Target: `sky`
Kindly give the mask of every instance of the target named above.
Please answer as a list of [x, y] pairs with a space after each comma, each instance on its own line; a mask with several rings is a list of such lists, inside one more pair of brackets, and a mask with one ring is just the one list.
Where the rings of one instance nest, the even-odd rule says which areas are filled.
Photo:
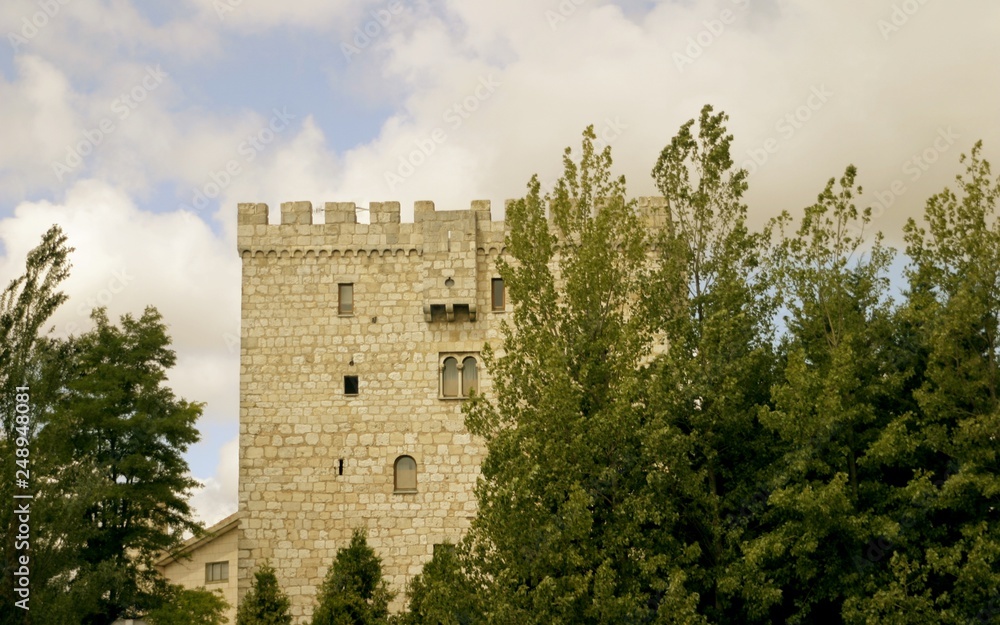
[[400, 201], [407, 221], [415, 200], [433, 200], [439, 210], [468, 208], [473, 199], [491, 199], [498, 220], [505, 199], [522, 196], [533, 173], [549, 186], [561, 170], [562, 149], [580, 144], [582, 130], [592, 123], [634, 196], [657, 194], [649, 171], [678, 128], [708, 104], [728, 113], [735, 161], [750, 172], [747, 205], [755, 228], [786, 209], [796, 215], [851, 164], [858, 166], [863, 205], [873, 208], [873, 226], [898, 248], [906, 218], [919, 218], [927, 197], [954, 183], [962, 155], [981, 139], [985, 158], [1000, 162], [1000, 4], [993, 0], [675, 0], [494, 0], [312, 0], [4, 0], [0, 10], [0, 218], [0, 284], [22, 274], [26, 254], [54, 222], [61, 225], [75, 249], [65, 291], [71, 298], [52, 318], [54, 336], [86, 332], [91, 308], [105, 305], [113, 319], [154, 306], [164, 315], [178, 358], [168, 382], [180, 398], [205, 402], [200, 441], [185, 454], [193, 476], [204, 485], [191, 496], [198, 518], [210, 524], [237, 510], [240, 265], [235, 240], [237, 202], [267, 202], [275, 220], [280, 202]]

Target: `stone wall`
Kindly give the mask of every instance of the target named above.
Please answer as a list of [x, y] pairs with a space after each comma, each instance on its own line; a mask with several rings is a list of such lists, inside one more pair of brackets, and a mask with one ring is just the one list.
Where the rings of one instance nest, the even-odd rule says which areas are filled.
[[[312, 224], [313, 209], [309, 201], [281, 204], [281, 224], [268, 224], [268, 207], [262, 203], [238, 205], [238, 250], [243, 260], [240, 404], [240, 485], [239, 594], [243, 596], [256, 565], [266, 558], [275, 568], [280, 583], [291, 599], [296, 624], [309, 622], [317, 590], [338, 549], [346, 546], [354, 528], [366, 528], [369, 542], [383, 560], [383, 571], [397, 595], [393, 610], [402, 609], [406, 582], [432, 557], [434, 544], [459, 541], [476, 510], [473, 490], [485, 449], [465, 430], [460, 398], [445, 397], [441, 368], [450, 355], [460, 363], [470, 355], [478, 360], [478, 391], [490, 393], [490, 381], [478, 355], [485, 341], [500, 345], [499, 325], [510, 309], [494, 311], [491, 295], [497, 257], [503, 253], [505, 223], [491, 220], [489, 201], [475, 201], [469, 210], [436, 211], [432, 202], [416, 202], [413, 223], [401, 223], [399, 203], [371, 203], [369, 224], [357, 223], [354, 203], [326, 203], [324, 224]], [[417, 462], [417, 488], [403, 493], [394, 484], [394, 461], [405, 454]], [[639, 198], [638, 209], [653, 229], [665, 225], [662, 198]], [[354, 305], [349, 313], [338, 310], [339, 286], [352, 284]], [[345, 393], [345, 376], [357, 376], [357, 395]]]
[[[485, 341], [498, 342], [498, 323], [506, 313], [492, 311], [491, 286], [497, 256], [503, 251], [504, 223], [490, 221], [490, 202], [474, 202], [470, 210], [436, 212], [431, 202], [416, 203], [413, 223], [400, 223], [398, 202], [370, 205], [371, 224], [356, 223], [354, 204], [326, 204], [326, 224], [312, 224], [310, 203], [283, 203], [281, 225], [268, 225], [265, 204], [239, 205], [238, 246], [243, 262], [241, 354], [240, 463], [239, 507], [243, 514], [239, 547], [239, 593], [247, 591], [252, 570], [265, 558], [275, 567], [280, 583], [292, 599], [295, 622], [306, 622], [315, 603], [315, 594], [337, 550], [346, 545], [354, 528], [367, 528], [369, 543], [382, 558], [384, 574], [398, 596], [393, 608], [402, 608], [404, 584], [430, 559], [435, 543], [458, 542], [475, 512], [474, 488], [484, 448], [465, 431], [460, 398], [442, 398], [441, 367], [447, 355], [477, 356]], [[417, 491], [397, 492], [394, 486], [394, 461], [405, 454], [417, 462]], [[353, 284], [353, 309], [349, 314], [337, 311], [340, 284]], [[358, 376], [358, 395], [346, 395], [344, 376]], [[479, 360], [479, 391], [489, 393], [489, 381]]]

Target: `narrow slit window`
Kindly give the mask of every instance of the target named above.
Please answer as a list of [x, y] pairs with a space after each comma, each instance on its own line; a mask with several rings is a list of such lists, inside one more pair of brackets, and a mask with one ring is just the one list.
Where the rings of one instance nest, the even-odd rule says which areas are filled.
[[343, 283], [338, 285], [338, 314], [345, 315], [352, 315], [354, 311], [353, 300], [353, 283]]
[[401, 456], [395, 461], [394, 468], [394, 488], [395, 492], [415, 492], [417, 489], [417, 466], [415, 460], [409, 456]]
[[338, 464], [338, 475], [342, 476], [344, 471], [344, 461], [343, 459], [339, 459]]
[[445, 397], [455, 397], [459, 396], [459, 381], [458, 360], [453, 357], [449, 357], [444, 360], [442, 374], [442, 395]]
[[462, 365], [462, 396], [468, 397], [471, 392], [478, 391], [478, 379], [477, 362], [472, 356], [464, 358]]
[[505, 290], [503, 278], [492, 278], [492, 311], [501, 311], [505, 310]]
[[359, 395], [359, 379], [356, 375], [354, 376], [344, 376], [344, 395]]

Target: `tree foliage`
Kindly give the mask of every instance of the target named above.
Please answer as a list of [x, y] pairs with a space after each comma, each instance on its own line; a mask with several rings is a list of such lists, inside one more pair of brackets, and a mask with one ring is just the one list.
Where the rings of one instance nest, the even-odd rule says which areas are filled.
[[411, 580], [407, 590], [408, 600], [407, 612], [400, 618], [400, 625], [477, 625], [484, 622], [483, 608], [479, 600], [476, 584], [465, 567], [462, 555], [456, 546], [446, 543], [435, 547], [433, 558], [423, 568], [422, 572]]
[[144, 619], [152, 625], [221, 625], [229, 621], [223, 614], [230, 607], [228, 603], [221, 595], [221, 591], [210, 592], [204, 588], [188, 589], [171, 584], [163, 594], [161, 604], [146, 614]]
[[[13, 606], [12, 583], [15, 526], [9, 505], [2, 508], [4, 586], [0, 594], [0, 622], [42, 624], [109, 623], [118, 618], [138, 617], [161, 604], [167, 588], [152, 563], [157, 555], [180, 544], [185, 531], [200, 532], [187, 502], [188, 489], [196, 485], [181, 454], [199, 437], [194, 425], [202, 406], [177, 399], [166, 385], [166, 371], [176, 363], [161, 316], [150, 308], [138, 320], [126, 314], [115, 326], [101, 309], [92, 313], [96, 328], [80, 336], [56, 340], [43, 331], [44, 324], [65, 297], [56, 290], [68, 273], [68, 249], [60, 229], [53, 227], [29, 255], [25, 274], [12, 282], [0, 299], [0, 383], [3, 387], [4, 434], [0, 442], [7, 476], [14, 476], [13, 433], [27, 440], [30, 450], [31, 534], [30, 539], [31, 609], [28, 613]], [[16, 431], [10, 418], [15, 386], [30, 387], [31, 424]], [[9, 502], [13, 479], [3, 479], [0, 491]]]
[[292, 619], [289, 611], [290, 607], [290, 601], [287, 595], [280, 588], [274, 569], [266, 563], [254, 572], [254, 578], [251, 582], [251, 587], [240, 602], [237, 615], [236, 625], [291, 625]]
[[340, 549], [318, 592], [318, 605], [313, 613], [312, 625], [376, 625], [389, 623], [388, 605], [393, 596], [382, 576], [381, 562], [372, 548], [368, 546], [365, 531], [356, 529], [348, 546]]
[[648, 380], [639, 374], [656, 343], [644, 289], [651, 271], [646, 230], [634, 202], [626, 199], [625, 179], [612, 177], [610, 150], [595, 152], [593, 128], [585, 130], [579, 162], [566, 149], [563, 175], [553, 192], [543, 197], [536, 177], [529, 184], [528, 195], [508, 206], [507, 261], [497, 261], [514, 306], [512, 323], [503, 327], [503, 352], [483, 351], [496, 390], [491, 399], [481, 395], [467, 407], [469, 429], [486, 439], [488, 450], [477, 491], [480, 511], [471, 528], [473, 550], [489, 583], [488, 618], [497, 623], [681, 622], [692, 618], [697, 599], [685, 586], [684, 568], [697, 558], [697, 548], [677, 540], [672, 531], [679, 511], [654, 487], [658, 480], [671, 481], [672, 458], [654, 457], [644, 451], [649, 420]]
[[467, 424], [487, 445], [465, 566], [436, 569], [411, 587], [411, 600], [441, 608], [429, 622], [455, 622], [449, 608], [471, 599], [464, 593], [453, 598], [426, 580], [450, 579], [449, 588], [473, 588], [485, 623], [941, 623], [1000, 622], [1000, 460], [996, 446], [1000, 422], [1000, 235], [995, 212], [1000, 186], [976, 144], [954, 191], [947, 189], [928, 200], [922, 227], [912, 220], [905, 229], [908, 289], [898, 303], [889, 296], [894, 253], [872, 229], [854, 166], [829, 183], [798, 218], [786, 213], [755, 233], [747, 226], [746, 173], [733, 165], [725, 115], [706, 107], [665, 146], [652, 172], [668, 211], [651, 217], [626, 198], [624, 181], [610, 176], [611, 151], [595, 152], [588, 128], [578, 162], [567, 149], [562, 180], [545, 196], [534, 178], [525, 197], [508, 206], [507, 260], [497, 264], [515, 306], [500, 346], [483, 350], [494, 391], [466, 404]]

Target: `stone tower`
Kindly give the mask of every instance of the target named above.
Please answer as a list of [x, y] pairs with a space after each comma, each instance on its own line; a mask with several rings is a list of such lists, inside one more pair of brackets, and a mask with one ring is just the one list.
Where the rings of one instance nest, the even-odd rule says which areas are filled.
[[266, 204], [238, 205], [238, 250], [242, 260], [242, 310], [240, 400], [239, 595], [247, 591], [252, 571], [265, 559], [275, 567], [280, 584], [291, 598], [295, 623], [306, 623], [315, 603], [315, 594], [337, 550], [346, 545], [354, 528], [367, 528], [369, 543], [383, 560], [383, 572], [398, 596], [393, 608], [402, 607], [404, 585], [431, 558], [435, 544], [459, 541], [475, 512], [474, 488], [484, 448], [465, 430], [461, 406], [469, 391], [488, 392], [490, 384], [479, 354], [484, 342], [499, 343], [499, 323], [510, 309], [494, 263], [503, 250], [504, 222], [491, 220], [489, 201], [475, 201], [470, 210], [436, 211], [432, 202], [416, 202], [413, 223], [401, 223], [399, 202], [371, 203], [369, 224], [358, 223], [354, 203], [326, 203], [324, 224], [313, 224], [310, 202], [282, 203], [280, 224], [269, 225]]

